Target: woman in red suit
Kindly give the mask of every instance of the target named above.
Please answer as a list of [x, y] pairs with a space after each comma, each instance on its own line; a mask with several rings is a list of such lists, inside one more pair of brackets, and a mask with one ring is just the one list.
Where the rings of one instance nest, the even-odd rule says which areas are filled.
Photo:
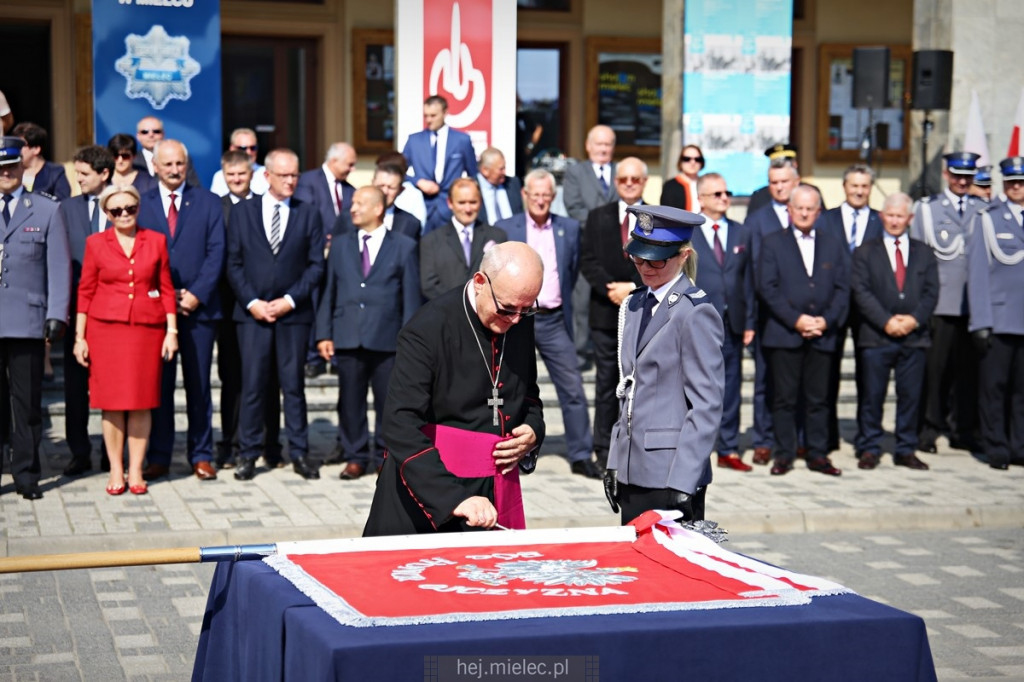
[[680, 153], [677, 163], [677, 167], [680, 172], [676, 177], [664, 183], [660, 199], [661, 205], [673, 207], [697, 213], [701, 211], [696, 194], [696, 182], [705, 165], [705, 161], [701, 149], [696, 145], [685, 145]]
[[147, 488], [142, 476], [142, 467], [151, 427], [151, 409], [160, 406], [161, 360], [169, 360], [177, 350], [176, 301], [171, 278], [166, 240], [163, 234], [138, 227], [136, 221], [140, 198], [139, 192], [130, 185], [110, 186], [101, 193], [98, 203], [112, 227], [87, 238], [78, 295], [74, 355], [83, 366], [91, 367], [89, 383], [91, 407], [102, 410], [104, 442], [110, 456], [110, 476], [106, 490], [109, 495], [121, 495], [125, 490], [123, 451], [126, 435], [129, 453], [128, 487], [133, 494], [144, 494]]

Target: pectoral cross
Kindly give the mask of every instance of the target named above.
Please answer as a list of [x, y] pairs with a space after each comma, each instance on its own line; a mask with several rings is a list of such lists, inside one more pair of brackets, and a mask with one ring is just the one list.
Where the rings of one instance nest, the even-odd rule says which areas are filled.
[[499, 406], [503, 406], [504, 400], [498, 397], [498, 388], [495, 386], [492, 387], [492, 397], [487, 400], [487, 404], [493, 408], [493, 426], [500, 426], [499, 410]]

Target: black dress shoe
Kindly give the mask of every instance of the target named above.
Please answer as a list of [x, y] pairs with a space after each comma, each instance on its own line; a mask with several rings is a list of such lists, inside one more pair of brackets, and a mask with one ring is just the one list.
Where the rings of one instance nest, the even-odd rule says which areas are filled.
[[329, 456], [322, 461], [322, 464], [327, 465], [332, 465], [341, 464], [345, 461], [343, 452], [340, 444], [336, 444], [332, 450]]
[[233, 475], [236, 480], [246, 481], [251, 480], [255, 474], [255, 458], [244, 458], [240, 457], [236, 462], [236, 467]]
[[318, 377], [326, 372], [326, 363], [322, 361], [312, 361], [306, 363], [304, 369], [305, 377], [310, 379]]
[[69, 477], [75, 477], [92, 470], [91, 460], [87, 457], [85, 458], [73, 457], [63, 470], [63, 475]]
[[603, 474], [597, 464], [588, 458], [587, 460], [581, 460], [571, 463], [571, 472], [575, 475], [581, 475], [591, 479], [603, 479]]
[[1009, 465], [1006, 463], [1001, 462], [997, 463], [990, 463], [989, 466], [994, 469], [1004, 471], [1009, 469]]
[[895, 465], [909, 468], [915, 470], [928, 470], [929, 466], [912, 453], [894, 458]]
[[16, 487], [16, 492], [25, 499], [31, 501], [38, 500], [43, 498], [43, 494], [37, 484], [31, 484], [29, 485]]
[[151, 481], [169, 475], [169, 468], [166, 466], [155, 464], [149, 464], [143, 472], [143, 479], [146, 481]]
[[817, 458], [808, 460], [807, 465], [810, 470], [832, 476], [841, 476], [841, 470], [833, 466], [828, 457], [819, 457]]
[[776, 476], [785, 475], [793, 469], [793, 463], [777, 461], [772, 467], [770, 471], [770, 475]]
[[937, 449], [936, 442], [937, 434], [930, 429], [923, 429], [918, 435], [918, 443], [917, 450], [931, 454], [937, 454]]
[[293, 459], [293, 470], [303, 478], [307, 480], [317, 480], [321, 477], [317, 466], [310, 461], [307, 457], [298, 457]]

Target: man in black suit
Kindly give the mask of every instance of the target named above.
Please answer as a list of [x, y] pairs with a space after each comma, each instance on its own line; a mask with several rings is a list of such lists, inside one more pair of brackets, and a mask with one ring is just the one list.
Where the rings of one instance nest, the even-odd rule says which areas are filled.
[[514, 176], [510, 177], [506, 176], [506, 163], [502, 152], [496, 148], [490, 147], [481, 152], [477, 180], [481, 189], [485, 219], [488, 224], [494, 225], [503, 220], [523, 212], [523, 204], [521, 195], [522, 187], [520, 180]]
[[[217, 444], [215, 464], [218, 469], [234, 468], [238, 447], [238, 425], [242, 380], [242, 368], [237, 333], [237, 324], [233, 318], [236, 300], [225, 268], [219, 284], [221, 298], [222, 314], [217, 339], [218, 375], [221, 381], [221, 396], [220, 405], [222, 438]], [[230, 230], [229, 219], [231, 209], [240, 202], [251, 199], [255, 196], [251, 190], [253, 175], [252, 155], [240, 149], [234, 149], [223, 153], [221, 160], [221, 175], [229, 191], [221, 198], [226, 230]], [[266, 395], [264, 461], [271, 468], [283, 466], [279, 439], [280, 427], [280, 392], [276, 375], [272, 373], [268, 378], [269, 382]], [[266, 185], [266, 174], [260, 165], [261, 185]]]
[[[105, 229], [107, 220], [97, 202], [99, 194], [109, 185], [114, 169], [114, 158], [106, 148], [94, 145], [80, 148], [73, 158], [76, 175], [82, 194], [61, 201], [60, 210], [67, 228], [69, 248], [72, 264], [70, 310], [69, 319], [74, 320], [77, 309], [77, 291], [82, 269], [86, 237]], [[64, 383], [66, 440], [72, 456], [64, 471], [65, 476], [76, 476], [91, 470], [91, 443], [88, 432], [89, 408], [88, 369], [79, 364], [73, 354], [74, 334], [66, 334], [64, 340]], [[103, 462], [109, 470], [109, 461], [104, 450]]]
[[[764, 153], [770, 164], [776, 161], [786, 161], [798, 172], [797, 149], [795, 145], [784, 143], [778, 143], [768, 148]], [[758, 189], [751, 195], [748, 204], [748, 215], [771, 203], [774, 198], [774, 194], [769, 185]], [[819, 187], [805, 183], [800, 183], [814, 189], [818, 194], [822, 202], [822, 211], [826, 210]]]
[[929, 467], [916, 456], [918, 416], [926, 365], [926, 349], [930, 344], [929, 321], [938, 299], [939, 286], [937, 261], [931, 249], [924, 243], [910, 238], [907, 232], [912, 215], [912, 199], [901, 191], [888, 196], [883, 207], [884, 237], [866, 240], [855, 250], [852, 261], [852, 288], [855, 306], [859, 312], [855, 331], [858, 347], [858, 373], [863, 390], [858, 402], [856, 449], [859, 469], [875, 469], [880, 462], [883, 406], [888, 388], [889, 372], [894, 370], [897, 396], [894, 461], [896, 465], [923, 471]]
[[772, 409], [776, 445], [771, 475], [783, 475], [792, 470], [797, 448], [797, 420], [798, 398], [803, 398], [807, 466], [811, 470], [834, 476], [842, 474], [828, 459], [827, 440], [828, 406], [827, 402], [828, 372], [832, 354], [836, 352], [836, 332], [846, 320], [848, 310], [850, 254], [845, 242], [834, 233], [815, 229], [815, 223], [820, 213], [820, 201], [815, 189], [801, 186], [793, 190], [789, 204], [793, 229], [775, 232], [762, 243], [757, 288], [764, 310], [760, 331], [773, 382]]
[[504, 230], [490, 226], [478, 218], [482, 204], [480, 190], [475, 180], [461, 177], [451, 185], [448, 197], [448, 205], [453, 215], [449, 224], [429, 232], [422, 238], [420, 246], [420, 278], [422, 294], [428, 301], [456, 287], [464, 286], [472, 273], [479, 269], [484, 253], [494, 245], [508, 240]]
[[[326, 264], [326, 284], [317, 314], [316, 336], [320, 353], [325, 360], [337, 359], [339, 386], [339, 436], [342, 457], [348, 462], [339, 478], [349, 481], [361, 477], [371, 465], [375, 468], [382, 462], [385, 450], [382, 425], [387, 388], [394, 362], [399, 331], [421, 305], [416, 241], [393, 230], [387, 230], [383, 224], [385, 201], [383, 193], [374, 187], [362, 187], [355, 192], [350, 211], [352, 224], [359, 230], [339, 235]], [[372, 387], [376, 419], [374, 431], [375, 444], [371, 446], [367, 417], [367, 390]]]
[[625, 212], [628, 206], [640, 205], [648, 176], [646, 164], [638, 158], [628, 157], [616, 164], [614, 182], [620, 199], [591, 210], [588, 214], [583, 232], [581, 255], [581, 272], [590, 285], [589, 314], [590, 333], [595, 355], [595, 408], [593, 445], [597, 462], [602, 468], [606, 467], [612, 427], [617, 419], [619, 403], [614, 391], [619, 380], [617, 336], [619, 306], [625, 298], [640, 282], [639, 274], [622, 249], [635, 224], [635, 215]]
[[232, 211], [228, 253], [228, 275], [237, 300], [234, 312], [243, 364], [247, 370], [242, 377], [242, 402], [239, 419], [240, 452], [234, 476], [239, 480], [252, 480], [262, 438], [264, 411], [269, 374], [276, 372], [284, 397], [285, 427], [289, 443], [289, 453], [295, 472], [307, 479], [319, 478], [317, 467], [308, 457], [308, 428], [303, 373], [303, 357], [315, 316], [311, 297], [323, 274], [323, 249], [322, 226], [313, 207], [293, 197], [299, 174], [298, 156], [290, 150], [280, 149], [269, 152], [265, 160], [269, 191], [260, 198], [239, 203]]
[[[833, 231], [841, 235], [848, 244], [851, 253], [865, 241], [881, 238], [883, 233], [881, 219], [878, 212], [868, 206], [874, 180], [874, 171], [869, 165], [857, 163], [848, 167], [843, 173], [843, 188], [846, 199], [839, 207], [825, 211], [819, 219], [817, 227], [822, 230]], [[841, 374], [841, 366], [848, 328], [856, 328], [857, 307], [851, 306], [847, 323], [838, 332], [837, 342], [838, 352], [833, 355], [833, 363], [830, 369], [829, 402], [829, 451], [837, 450], [839, 446], [839, 433], [837, 409]], [[859, 373], [860, 361], [857, 357], [855, 380], [857, 390], [858, 410], [863, 389]]]

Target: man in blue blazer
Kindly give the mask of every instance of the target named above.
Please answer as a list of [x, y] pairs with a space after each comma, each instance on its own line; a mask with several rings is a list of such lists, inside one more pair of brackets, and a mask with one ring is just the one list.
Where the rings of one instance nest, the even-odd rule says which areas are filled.
[[479, 171], [476, 178], [481, 189], [485, 220], [492, 225], [518, 214], [523, 213], [522, 186], [518, 178], [514, 176], [510, 177], [506, 176], [506, 164], [504, 156], [498, 148], [490, 147], [481, 152], [479, 163]]
[[743, 348], [754, 340], [756, 328], [754, 294], [748, 236], [743, 225], [725, 217], [731, 201], [725, 179], [718, 173], [706, 173], [697, 180], [697, 196], [706, 222], [693, 232], [692, 244], [699, 264], [695, 284], [703, 290], [723, 320], [724, 334], [722, 353], [725, 366], [725, 374], [722, 417], [716, 444], [718, 466], [746, 472], [753, 468], [742, 461], [739, 451], [739, 428], [742, 376], [741, 371]]
[[424, 228], [424, 234], [448, 223], [451, 218], [451, 211], [447, 203], [449, 191], [454, 181], [464, 176], [475, 178], [478, 171], [475, 153], [469, 136], [448, 126], [445, 121], [448, 105], [447, 101], [442, 97], [434, 95], [424, 101], [424, 121], [427, 129], [410, 135], [402, 152], [409, 164], [407, 174], [415, 186], [423, 193], [427, 209], [427, 218]]
[[[879, 213], [869, 207], [868, 203], [874, 180], [874, 171], [869, 165], [859, 163], [848, 166], [843, 175], [843, 189], [847, 199], [838, 207], [823, 212], [816, 226], [822, 230], [834, 231], [842, 236], [848, 244], [851, 253], [865, 241], [883, 238], [882, 222]], [[829, 451], [838, 450], [839, 444], [838, 414], [837, 410], [842, 360], [848, 329], [857, 327], [857, 306], [851, 306], [849, 318], [846, 325], [838, 331], [837, 344], [838, 352], [834, 354], [830, 377], [829, 394]], [[858, 358], [855, 377], [857, 391], [858, 409], [864, 388], [861, 381]]]
[[540, 254], [544, 267], [543, 283], [537, 302], [539, 308], [535, 320], [535, 342], [556, 389], [565, 427], [566, 455], [573, 473], [591, 478], [600, 478], [603, 474], [592, 458], [593, 444], [587, 401], [573, 343], [572, 294], [579, 268], [580, 226], [575, 220], [551, 214], [550, 207], [555, 195], [556, 186], [553, 174], [540, 168], [527, 173], [522, 199], [527, 210], [494, 225], [505, 231], [509, 240], [527, 243]]
[[847, 244], [834, 233], [815, 229], [815, 222], [820, 212], [820, 197], [813, 188], [801, 186], [793, 190], [788, 204], [793, 229], [773, 233], [763, 240], [757, 286], [764, 310], [761, 334], [773, 381], [772, 409], [776, 446], [772, 475], [782, 475], [792, 470], [797, 448], [797, 420], [798, 398], [803, 398], [806, 454], [808, 469], [837, 477], [841, 472], [828, 460], [827, 439], [828, 406], [827, 401], [828, 378], [831, 355], [836, 352], [837, 331], [844, 323], [848, 314], [850, 253]]
[[[326, 266], [326, 284], [317, 314], [316, 335], [319, 350], [326, 361], [337, 358], [339, 385], [338, 428], [342, 458], [348, 462], [339, 477], [344, 480], [359, 479], [372, 465], [375, 470], [382, 462], [386, 446], [383, 439], [382, 421], [388, 384], [394, 363], [399, 331], [421, 305], [416, 241], [384, 226], [385, 197], [381, 191], [372, 186], [356, 190], [351, 207], [351, 222], [358, 229], [341, 234], [331, 250]], [[375, 443], [371, 449], [367, 416], [367, 391], [373, 389], [376, 418], [374, 430]]]
[[[73, 158], [77, 181], [82, 191], [80, 195], [66, 199], [60, 203], [60, 211], [67, 229], [71, 264], [70, 310], [69, 319], [75, 319], [78, 286], [81, 274], [86, 238], [106, 228], [106, 218], [98, 205], [98, 195], [109, 185], [114, 169], [114, 158], [106, 147], [93, 145], [80, 148]], [[88, 434], [89, 407], [88, 369], [79, 364], [73, 354], [74, 334], [66, 334], [64, 341], [64, 384], [66, 441], [71, 452], [71, 459], [64, 469], [65, 476], [77, 476], [92, 469], [91, 456], [92, 445]], [[109, 468], [105, 450], [102, 461]]]
[[[162, 139], [153, 147], [158, 186], [142, 195], [138, 222], [140, 226], [163, 233], [167, 239], [173, 285], [178, 295], [179, 352], [182, 365], [187, 408], [187, 455], [194, 474], [201, 480], [214, 480], [211, 377], [213, 349], [219, 320], [222, 316], [218, 284], [224, 266], [225, 236], [221, 198], [205, 189], [186, 185], [187, 150], [181, 142], [171, 139]], [[168, 474], [174, 444], [174, 393], [177, 371], [177, 356], [164, 365], [160, 407], [154, 411], [145, 479], [152, 480]]]
[[317, 467], [308, 457], [308, 428], [303, 372], [304, 353], [315, 318], [311, 292], [319, 285], [323, 271], [322, 225], [313, 207], [293, 197], [299, 174], [298, 156], [288, 149], [272, 150], [265, 158], [268, 194], [237, 204], [231, 211], [227, 265], [228, 277], [237, 299], [234, 315], [244, 370], [242, 377], [242, 400], [239, 419], [239, 454], [234, 475], [237, 480], [251, 480], [255, 473], [255, 461], [263, 444], [264, 410], [269, 374], [276, 371], [283, 396], [285, 429], [294, 470], [305, 479], [319, 479]]

